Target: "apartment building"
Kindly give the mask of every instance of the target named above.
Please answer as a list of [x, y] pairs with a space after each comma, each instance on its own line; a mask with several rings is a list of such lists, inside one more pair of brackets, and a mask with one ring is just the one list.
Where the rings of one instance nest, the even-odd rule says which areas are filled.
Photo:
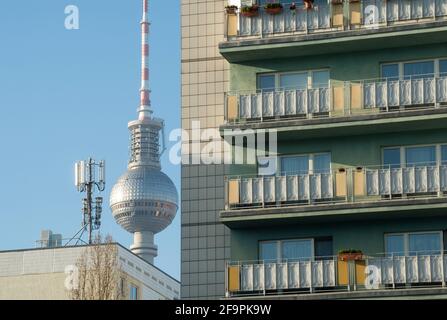
[[229, 86], [225, 96], [225, 120], [220, 130], [277, 130], [277, 155], [270, 155], [275, 174], [263, 174], [259, 164], [229, 166], [225, 176], [225, 207], [218, 218], [231, 232], [231, 258], [225, 267], [226, 297], [319, 298], [446, 297], [447, 260], [444, 256], [447, 232], [447, 0], [340, 0], [302, 1], [276, 1], [244, 2], [237, 8], [227, 8], [225, 16], [225, 39], [219, 45], [220, 54], [229, 62]]

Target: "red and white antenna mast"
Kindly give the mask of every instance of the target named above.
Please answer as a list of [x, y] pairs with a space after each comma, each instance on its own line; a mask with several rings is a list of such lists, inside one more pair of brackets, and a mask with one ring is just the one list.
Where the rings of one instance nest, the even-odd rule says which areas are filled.
[[142, 62], [141, 83], [140, 96], [139, 119], [141, 120], [150, 118], [152, 113], [151, 106], [150, 96], [149, 75], [149, 33], [150, 29], [149, 16], [149, 0], [143, 0], [143, 16], [141, 22], [142, 46]]

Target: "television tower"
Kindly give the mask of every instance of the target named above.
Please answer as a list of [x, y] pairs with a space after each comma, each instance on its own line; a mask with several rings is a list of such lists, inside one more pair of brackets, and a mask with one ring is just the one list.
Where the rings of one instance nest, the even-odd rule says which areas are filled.
[[143, 17], [141, 22], [142, 44], [142, 63], [140, 97], [140, 105], [138, 109], [138, 119], [130, 122], [128, 126], [130, 133], [130, 158], [128, 164], [128, 169], [118, 180], [111, 192], [110, 199], [110, 205], [115, 221], [126, 230], [134, 235], [134, 243], [130, 246], [131, 251], [153, 264], [158, 250], [154, 242], [154, 235], [160, 232], [172, 223], [178, 209], [178, 195], [176, 187], [170, 178], [161, 171], [160, 157], [165, 149], [164, 142], [160, 147], [160, 130], [164, 135], [164, 120], [153, 118], [150, 98], [149, 75], [149, 34], [150, 24], [148, 18], [149, 7], [148, 0], [143, 0]]

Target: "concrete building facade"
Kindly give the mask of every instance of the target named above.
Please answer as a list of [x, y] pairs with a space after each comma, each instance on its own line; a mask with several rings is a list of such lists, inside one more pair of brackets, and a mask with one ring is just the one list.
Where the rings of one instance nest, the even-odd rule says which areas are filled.
[[[208, 108], [224, 116], [223, 122], [211, 122], [210, 126], [219, 126], [221, 136], [225, 130], [251, 130], [256, 133], [274, 129], [277, 134], [277, 149], [266, 159], [275, 172], [265, 175], [258, 140], [254, 146], [233, 147], [232, 156], [255, 154], [256, 162], [224, 167], [222, 175], [210, 175], [217, 185], [223, 184], [223, 210], [221, 192], [207, 198], [208, 166], [183, 166], [182, 184], [182, 287], [188, 297], [302, 297], [318, 297], [319, 292], [344, 292], [339, 297], [392, 296], [445, 295], [447, 261], [444, 255], [447, 225], [447, 111], [447, 1], [397, 0], [334, 1], [316, 0], [305, 2], [275, 1], [283, 6], [275, 9], [265, 7], [267, 1], [243, 1], [226, 10], [227, 1], [183, 1], [182, 24], [182, 111], [183, 127], [188, 130], [191, 120], [205, 117]], [[223, 224], [229, 235], [224, 278], [225, 290], [208, 294], [205, 289], [210, 282], [205, 274], [206, 264], [217, 252], [191, 246], [207, 246], [213, 234], [208, 232], [207, 226]], [[207, 79], [206, 61], [220, 61], [225, 58], [226, 91], [210, 104], [205, 98], [208, 86], [198, 80], [216, 82], [214, 77]], [[205, 47], [214, 38], [206, 34], [223, 28], [223, 37], [219, 35], [217, 53]], [[215, 220], [204, 218], [220, 211]], [[214, 14], [214, 28], [207, 25]], [[427, 292], [416, 291], [422, 287], [431, 289]]]

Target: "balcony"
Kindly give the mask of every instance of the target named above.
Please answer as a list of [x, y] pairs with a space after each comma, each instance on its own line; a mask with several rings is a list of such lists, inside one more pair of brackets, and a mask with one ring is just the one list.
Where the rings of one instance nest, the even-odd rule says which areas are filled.
[[378, 218], [401, 217], [409, 214], [414, 217], [418, 216], [440, 215], [444, 212], [447, 199], [447, 164], [440, 165], [405, 167], [394, 167], [344, 168], [324, 173], [302, 173], [273, 176], [238, 176], [226, 178], [226, 186], [225, 209], [220, 215], [220, 221], [230, 227], [247, 227], [273, 221], [288, 223], [293, 220], [318, 222], [322, 219], [349, 219], [353, 217], [362, 218], [374, 217]]
[[[362, 1], [348, 1], [332, 4], [315, 5], [313, 9], [308, 10], [298, 4], [294, 10], [290, 9], [291, 4], [285, 4], [281, 13], [274, 15], [269, 14], [261, 7], [257, 16], [251, 17], [245, 16], [239, 12], [232, 14], [227, 14], [227, 39], [250, 38], [248, 37], [262, 38], [298, 34], [305, 34], [321, 32], [335, 32], [352, 29], [373, 28], [383, 28], [398, 24], [413, 24], [445, 18], [447, 14], [447, 0], [366, 0]], [[346, 17], [343, 12], [349, 12]]]
[[[343, 82], [331, 80], [330, 86], [317, 88], [280, 89], [261, 91], [244, 91], [227, 93], [225, 101], [225, 124], [221, 129], [240, 128], [278, 128], [282, 131], [299, 129], [306, 130], [306, 126], [323, 125], [315, 128], [320, 130], [319, 134], [333, 126], [345, 126], [349, 124], [359, 126], [361, 120], [369, 121], [366, 125], [374, 124], [370, 121], [382, 122], [391, 117], [395, 123], [397, 118], [402, 118], [401, 121], [406, 121], [408, 117], [412, 117], [411, 122], [418, 116], [426, 120], [429, 115], [436, 114], [435, 118], [439, 118], [439, 114], [445, 113], [447, 104], [447, 77], [428, 77], [399, 80], [378, 79]], [[436, 124], [431, 127], [436, 128]]]
[[400, 80], [365, 80], [345, 82], [334, 81], [327, 87], [316, 88], [282, 89], [253, 92], [232, 92], [227, 94], [225, 110], [227, 123], [266, 122], [288, 120], [292, 118], [305, 119], [328, 117], [332, 118], [365, 114], [372, 114], [387, 113], [418, 108], [429, 109], [447, 105], [447, 77], [428, 77], [423, 78]]
[[[343, 261], [336, 257], [327, 257], [321, 260], [300, 260], [275, 262], [232, 262], [227, 264], [226, 271], [226, 297], [257, 296], [261, 298], [270, 295], [284, 295], [296, 293], [341, 292], [349, 292], [362, 291], [372, 293], [379, 290], [407, 289], [409, 291], [427, 287], [444, 286], [447, 279], [447, 257], [443, 254], [420, 253], [416, 255], [398, 256], [385, 255], [365, 256], [360, 260], [354, 261]], [[377, 273], [373, 281], [366, 281], [367, 274], [371, 276], [371, 269]]]
[[[290, 10], [290, 4], [285, 4], [281, 13], [273, 15], [267, 13], [261, 6], [256, 16], [250, 17], [245, 16], [238, 10], [233, 13], [226, 13], [226, 40], [220, 44], [221, 53], [231, 62], [249, 61], [255, 59], [267, 59], [282, 56], [297, 56], [324, 52], [328, 53], [354, 51], [356, 47], [360, 50], [365, 50], [408, 45], [409, 41], [421, 44], [438, 43], [445, 39], [447, 20], [447, 0], [374, 0], [350, 1], [346, 0], [336, 4], [316, 4], [313, 9], [307, 10], [301, 5], [297, 5], [295, 10]], [[275, 47], [283, 43], [288, 43], [287, 48], [282, 47], [280, 51], [275, 51]], [[333, 48], [335, 42], [342, 47]], [[391, 38], [398, 43], [389, 43]], [[358, 43], [351, 45], [352, 39]], [[256, 55], [250, 47], [255, 47]], [[261, 47], [265, 45], [265, 53]]]

